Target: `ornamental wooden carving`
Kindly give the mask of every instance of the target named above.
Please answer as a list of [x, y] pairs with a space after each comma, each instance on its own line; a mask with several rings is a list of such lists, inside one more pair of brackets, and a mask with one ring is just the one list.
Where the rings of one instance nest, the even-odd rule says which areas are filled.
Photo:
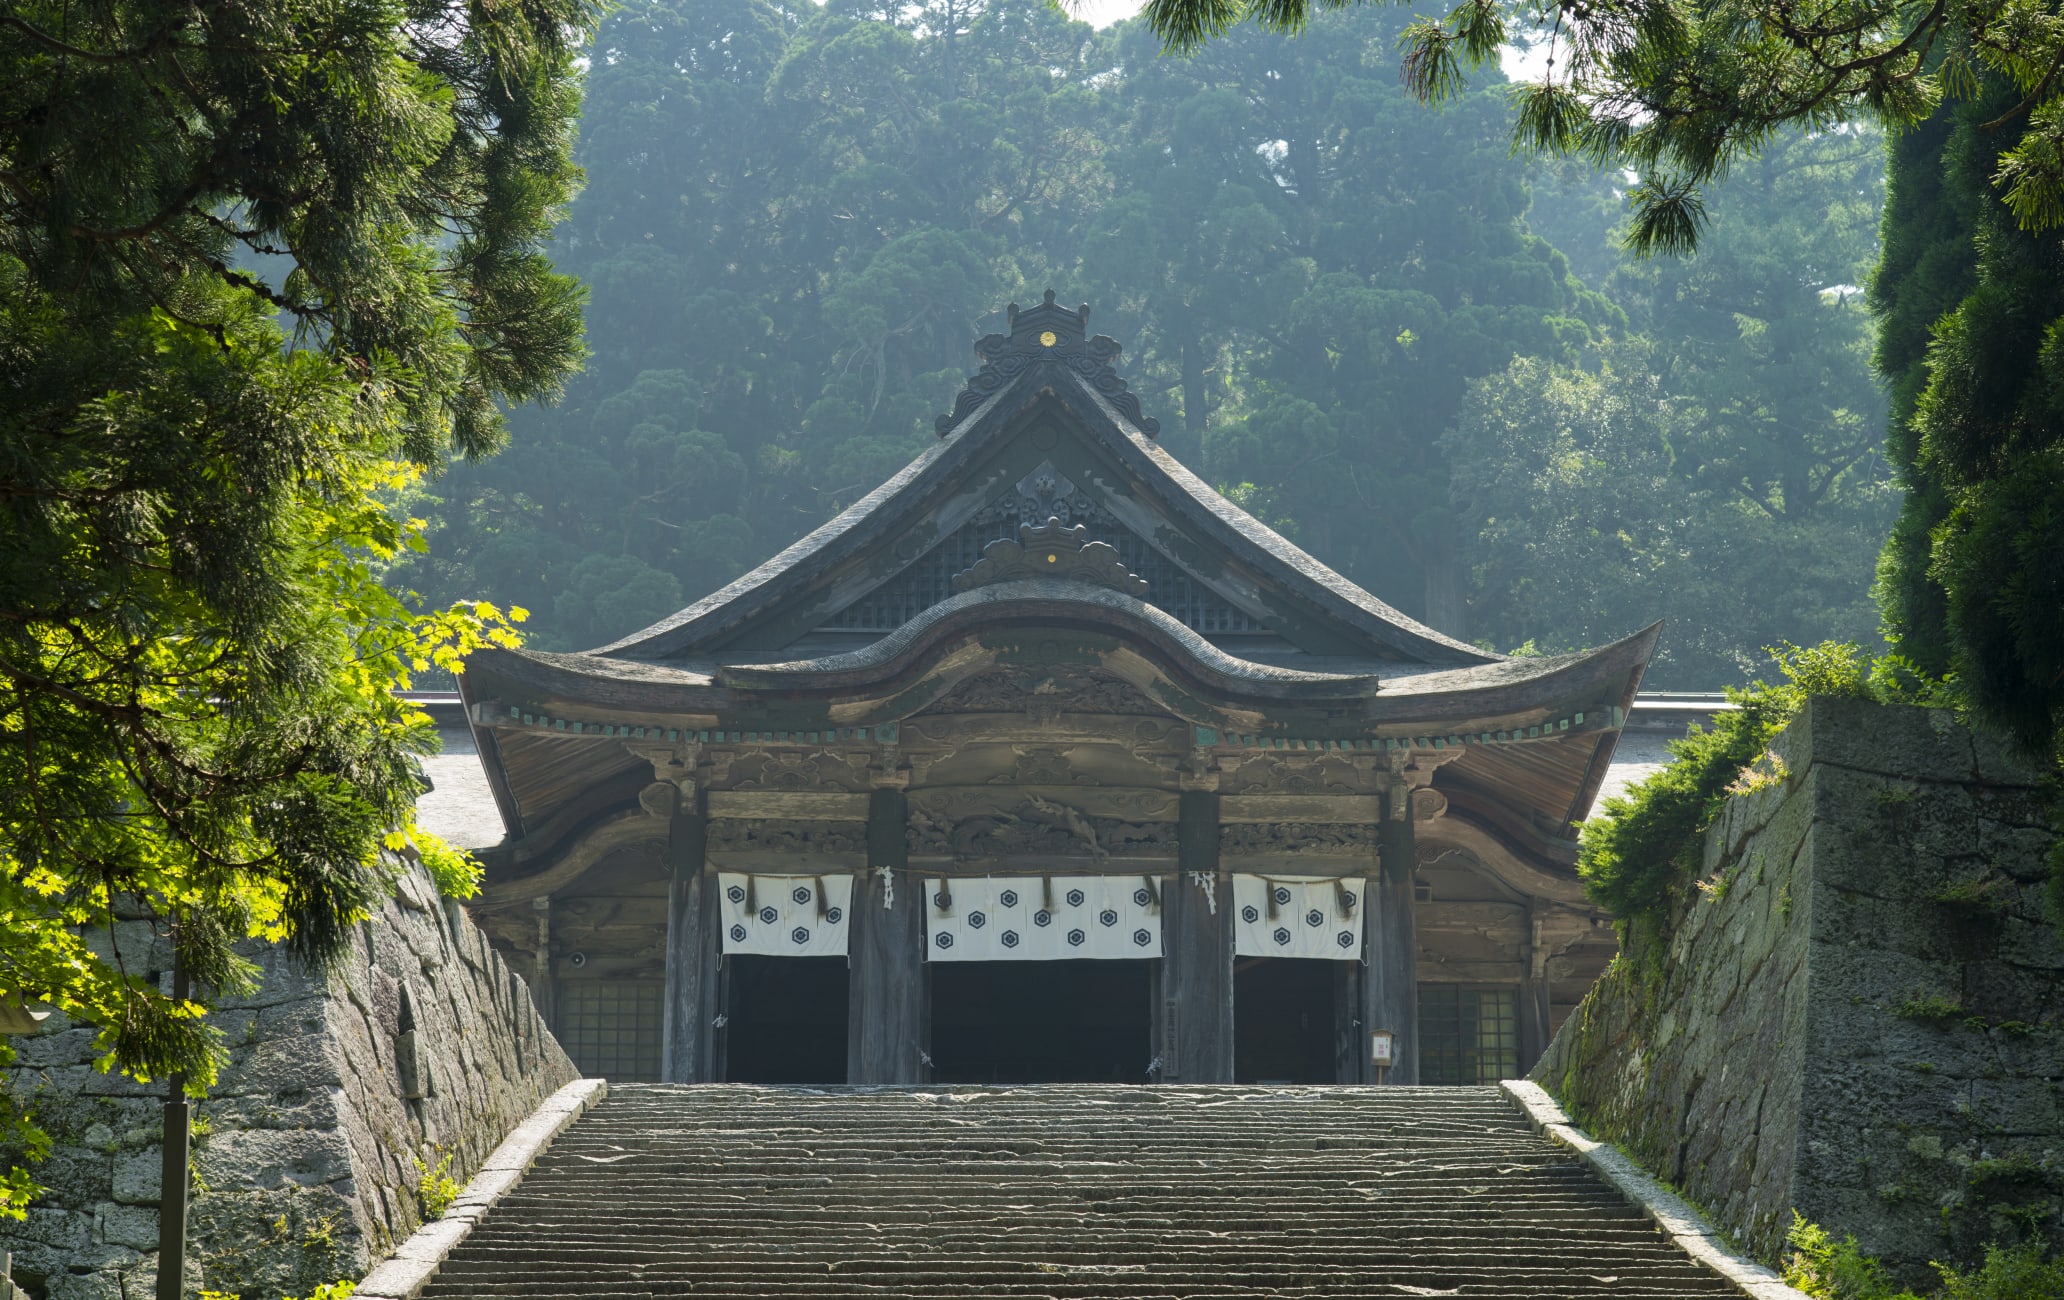
[[1079, 809], [1036, 794], [1028, 794], [1005, 806], [974, 807], [953, 815], [913, 801], [908, 826], [909, 850], [916, 857], [947, 857], [957, 862], [995, 861], [1012, 858], [1051, 858], [1086, 857], [1099, 864], [1113, 857], [1173, 857], [1176, 847], [1174, 825], [1166, 822], [1151, 823], [1088, 815]]
[[1228, 794], [1273, 792], [1291, 794], [1363, 794], [1372, 788], [1355, 766], [1331, 756], [1300, 761], [1267, 754], [1249, 758], [1234, 756], [1221, 760], [1224, 780], [1220, 788]]
[[1280, 857], [1310, 854], [1325, 856], [1374, 856], [1377, 846], [1375, 827], [1368, 824], [1279, 822], [1271, 824], [1227, 824], [1221, 831], [1221, 852], [1226, 858]]
[[1013, 302], [1007, 311], [1012, 333], [987, 335], [975, 344], [975, 351], [984, 364], [957, 395], [951, 413], [937, 417], [934, 428], [943, 439], [987, 399], [1030, 366], [1038, 364], [1064, 365], [1080, 374], [1126, 419], [1150, 438], [1158, 435], [1159, 421], [1143, 415], [1138, 398], [1115, 371], [1114, 363], [1123, 349], [1108, 336], [1086, 336], [1087, 303], [1072, 312], [1056, 305], [1054, 290], [1046, 290], [1043, 303], [1023, 311]]
[[770, 852], [800, 857], [825, 854], [864, 854], [866, 845], [864, 825], [859, 822], [713, 818], [710, 824], [708, 847], [709, 852], [728, 854]]
[[807, 753], [788, 751], [784, 752], [749, 753], [737, 759], [736, 769], [745, 774], [733, 788], [742, 791], [864, 790], [868, 788], [865, 768], [841, 755], [826, 751]]
[[1089, 540], [1087, 525], [1066, 526], [1056, 517], [1052, 517], [1039, 526], [1021, 525], [1018, 540], [1000, 539], [988, 544], [976, 565], [954, 578], [955, 589], [963, 591], [1007, 581], [1035, 578], [1073, 580], [1111, 588], [1140, 599], [1146, 596], [1149, 583], [1126, 568], [1116, 548], [1107, 543]]
[[1051, 707], [1070, 714], [1146, 715], [1166, 720], [1169, 711], [1126, 681], [1077, 667], [1054, 670], [991, 670], [962, 682], [925, 711], [927, 715], [979, 713], [1021, 713]]
[[1179, 800], [1173, 790], [1112, 787], [1054, 787], [934, 786], [911, 791], [910, 808], [952, 820], [999, 811], [1018, 811], [1026, 798], [1037, 798], [1049, 804], [1061, 805], [1083, 816], [1138, 821], [1176, 821]]

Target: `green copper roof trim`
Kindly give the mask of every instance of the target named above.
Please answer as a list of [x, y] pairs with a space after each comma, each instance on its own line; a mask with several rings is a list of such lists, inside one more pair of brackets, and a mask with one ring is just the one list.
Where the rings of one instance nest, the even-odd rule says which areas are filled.
[[[1193, 743], [1200, 748], [1255, 749], [1344, 753], [1403, 752], [1511, 744], [1620, 727], [1625, 712], [1615, 706], [1604, 714], [1582, 712], [1527, 728], [1452, 735], [1313, 737], [1237, 733], [1200, 723], [1192, 726]], [[605, 738], [729, 744], [848, 744], [895, 745], [901, 733], [897, 722], [781, 729], [751, 728], [678, 729], [592, 722], [533, 714], [511, 707], [500, 725]]]

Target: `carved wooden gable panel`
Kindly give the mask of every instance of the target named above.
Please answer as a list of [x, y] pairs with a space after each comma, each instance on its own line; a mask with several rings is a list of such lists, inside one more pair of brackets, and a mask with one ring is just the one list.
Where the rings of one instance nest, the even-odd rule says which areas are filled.
[[1038, 467], [973, 515], [964, 524], [886, 582], [825, 621], [826, 628], [887, 633], [959, 591], [956, 580], [982, 564], [989, 546], [1000, 541], [1018, 544], [1022, 528], [1038, 529], [1055, 519], [1066, 529], [1082, 529], [1081, 540], [1111, 547], [1124, 571], [1144, 583], [1144, 600], [1201, 634], [1264, 631], [1259, 621], [1202, 582], [1126, 525], [1048, 462]]
[[999, 669], [973, 676], [940, 698], [925, 712], [933, 714], [1043, 712], [1047, 711], [1088, 714], [1167, 716], [1168, 710], [1126, 681], [1088, 670], [1064, 667], [1055, 669]]

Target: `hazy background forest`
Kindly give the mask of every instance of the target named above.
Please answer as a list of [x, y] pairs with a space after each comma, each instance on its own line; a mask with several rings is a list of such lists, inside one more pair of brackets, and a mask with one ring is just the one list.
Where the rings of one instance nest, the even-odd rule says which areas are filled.
[[589, 365], [556, 407], [514, 410], [507, 450], [432, 481], [411, 509], [430, 520], [430, 546], [389, 575], [437, 603], [477, 595], [530, 608], [533, 646], [575, 650], [616, 638], [716, 588], [864, 494], [922, 450], [1006, 302], [1054, 288], [1128, 349], [1121, 365], [1177, 457], [1308, 550], [1412, 616], [1499, 650], [1563, 651], [1669, 620], [1650, 686], [1713, 690], [1753, 674], [1768, 644], [1835, 637], [1877, 643], [1873, 563], [1897, 510], [1862, 290], [1877, 259], [1884, 144], [1868, 130], [1781, 139], [1711, 193], [1712, 223], [1695, 258], [1639, 261], [1618, 251], [1619, 177], [1510, 155], [1510, 113], [1494, 72], [1440, 111], [1416, 103], [1399, 83], [1396, 38], [1410, 14], [1376, 5], [1324, 14], [1297, 40], [1243, 27], [1189, 59], [1169, 57], [1136, 21], [1097, 31], [1034, 0], [772, 5], [758, 0], [627, 0], [603, 24], [589, 63], [579, 154], [588, 182], [558, 234], [556, 263], [589, 285]]

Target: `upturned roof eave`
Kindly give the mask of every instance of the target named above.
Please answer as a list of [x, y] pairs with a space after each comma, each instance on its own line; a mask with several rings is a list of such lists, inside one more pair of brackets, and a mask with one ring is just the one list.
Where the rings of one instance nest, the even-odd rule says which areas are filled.
[[1369, 672], [1308, 672], [1240, 660], [1216, 648], [1153, 606], [1107, 589], [1050, 581], [1030, 581], [967, 592], [862, 651], [786, 663], [665, 663], [591, 654], [567, 654], [491, 648], [475, 652], [467, 674], [468, 700], [558, 707], [573, 713], [703, 716], [750, 711], [760, 699], [787, 704], [813, 699], [843, 701], [890, 695], [931, 660], [998, 627], [1064, 621], [1116, 635], [1165, 665], [1176, 677], [1205, 686], [1227, 706], [1255, 708], [1353, 704], [1355, 723], [1370, 727], [1429, 726], [1470, 729], [1468, 724], [1529, 713], [1627, 703], [1654, 647], [1660, 624], [1589, 652], [1536, 659], [1510, 659], [1386, 680], [1376, 662]]

